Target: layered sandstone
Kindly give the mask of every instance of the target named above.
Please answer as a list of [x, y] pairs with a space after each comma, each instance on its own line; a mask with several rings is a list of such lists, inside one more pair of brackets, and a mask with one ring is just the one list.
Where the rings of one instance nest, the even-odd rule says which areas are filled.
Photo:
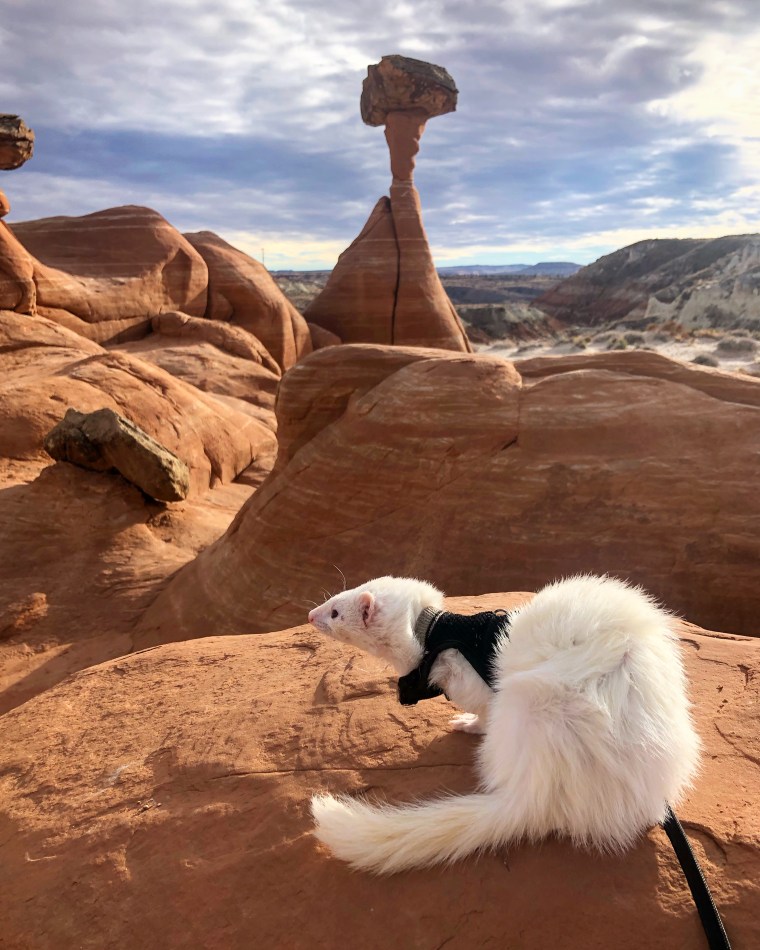
[[307, 307], [305, 318], [337, 335], [344, 343], [361, 342], [434, 347], [469, 352], [471, 348], [462, 324], [438, 277], [423, 225], [419, 195], [413, 184], [413, 172], [420, 139], [428, 118], [455, 110], [457, 90], [449, 74], [440, 67], [399, 56], [388, 56], [369, 68], [360, 103], [363, 120], [372, 125], [384, 124], [390, 153], [392, 180], [390, 195], [379, 200], [360, 234], [340, 257], [322, 293]]
[[[6, 946], [39, 950], [140, 946], [148, 950], [209, 947], [361, 948], [518, 946], [524, 950], [593, 947], [668, 949], [705, 947], [704, 935], [680, 868], [663, 832], [655, 828], [622, 856], [601, 856], [576, 849], [565, 839], [518, 845], [444, 867], [382, 879], [349, 870], [320, 847], [310, 833], [309, 796], [326, 789], [396, 802], [473, 791], [476, 738], [447, 730], [452, 708], [442, 697], [408, 710], [397, 705], [391, 671], [373, 659], [302, 628], [267, 635], [220, 637], [163, 646], [89, 669], [0, 718], [0, 914]], [[760, 818], [760, 750], [756, 725], [760, 678], [760, 642], [682, 626], [681, 640], [697, 727], [705, 743], [704, 771], [678, 811], [717, 901], [734, 947], [760, 945]], [[528, 595], [496, 594], [450, 600], [449, 608], [464, 612], [515, 606]]]
[[125, 206], [78, 217], [56, 217], [13, 224], [13, 233], [33, 260], [33, 280], [36, 287], [36, 309], [39, 314], [54, 320], [90, 339], [105, 343], [142, 335], [149, 331], [151, 318], [164, 310], [180, 310], [190, 315], [203, 316], [206, 309], [208, 270], [201, 256], [162, 216], [148, 208]]
[[[259, 467], [270, 470], [275, 442], [271, 425], [181, 381], [154, 365], [123, 353], [109, 353], [96, 343], [46, 318], [0, 311], [0, 529], [3, 569], [0, 579], [0, 712], [25, 700], [72, 671], [131, 650], [130, 631], [155, 593], [158, 585], [222, 533], [252, 490], [233, 481]], [[117, 473], [95, 473], [64, 462], [53, 464], [43, 447], [44, 437], [72, 406], [88, 413], [107, 408], [127, 418], [188, 464], [191, 490], [187, 500], [167, 507], [151, 501]]]
[[36, 313], [36, 286], [34, 282], [35, 261], [19, 241], [3, 218], [10, 212], [10, 203], [4, 193], [0, 190], [0, 309], [32, 314]]
[[[141, 339], [110, 347], [112, 351], [129, 353], [158, 366], [202, 391], [213, 394], [236, 409], [257, 418], [274, 432], [274, 405], [281, 372], [278, 365], [258, 339], [243, 328], [226, 323], [193, 317], [177, 312], [166, 312], [153, 318], [151, 322], [152, 332]], [[276, 440], [272, 435], [272, 452], [276, 451]]]
[[213, 232], [203, 231], [184, 236], [202, 257], [208, 268], [208, 303], [204, 314], [208, 319], [228, 321], [249, 331], [261, 342], [281, 369], [285, 370], [311, 351], [311, 335], [303, 317], [287, 299], [266, 269], [252, 258], [229, 244]]
[[251, 500], [225, 536], [173, 579], [145, 616], [138, 642], [145, 644], [215, 632], [271, 630], [295, 622], [323, 588], [335, 589], [340, 567], [350, 586], [385, 573], [426, 577], [450, 593], [522, 586], [538, 587], [559, 576], [586, 571], [629, 577], [701, 624], [754, 634], [760, 603], [755, 570], [760, 557], [760, 502], [755, 481], [760, 423], [760, 385], [757, 380], [679, 364], [652, 353], [609, 353], [514, 365], [493, 357], [405, 351], [399, 366], [382, 347], [355, 346], [317, 352], [283, 380], [278, 406], [282, 421], [283, 459], [275, 474]]

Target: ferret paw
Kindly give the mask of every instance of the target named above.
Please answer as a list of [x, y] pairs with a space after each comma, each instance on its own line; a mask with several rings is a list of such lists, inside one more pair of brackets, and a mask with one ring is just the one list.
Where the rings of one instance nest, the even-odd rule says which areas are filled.
[[465, 713], [454, 716], [449, 723], [453, 730], [473, 734], [484, 734], [485, 728], [480, 718], [477, 714]]

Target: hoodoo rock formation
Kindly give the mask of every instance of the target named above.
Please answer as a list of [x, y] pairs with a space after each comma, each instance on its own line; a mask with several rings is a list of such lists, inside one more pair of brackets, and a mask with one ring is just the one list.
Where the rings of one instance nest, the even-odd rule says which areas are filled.
[[297, 621], [310, 600], [319, 600], [323, 586], [333, 590], [339, 567], [350, 585], [387, 573], [425, 577], [452, 594], [526, 586], [535, 589], [557, 577], [587, 570], [632, 578], [697, 623], [734, 632], [757, 633], [760, 495], [757, 490], [757, 434], [760, 429], [760, 382], [682, 364], [648, 352], [624, 352], [510, 363], [499, 358], [357, 345], [320, 350], [283, 379], [279, 400], [284, 456], [274, 475], [240, 513], [228, 533], [173, 579], [146, 614], [138, 642], [145, 644], [206, 634], [277, 629]]
[[306, 308], [306, 319], [336, 334], [344, 343], [359, 342], [436, 347], [468, 352], [472, 349], [458, 316], [438, 277], [423, 226], [419, 195], [413, 184], [413, 172], [420, 139], [428, 118], [456, 110], [457, 88], [444, 68], [396, 55], [383, 57], [380, 63], [369, 67], [361, 98], [361, 116], [370, 126], [385, 125], [393, 178], [389, 196], [379, 199], [361, 233], [339, 259], [322, 293]]
[[[478, 739], [448, 730], [452, 706], [441, 697], [411, 709], [398, 706], [391, 671], [376, 660], [303, 628], [256, 636], [214, 637], [162, 646], [88, 669], [0, 718], [0, 802], [2, 806], [0, 881], [1, 936], [10, 950], [119, 947], [149, 950], [246, 949], [256, 946], [298, 950], [513, 947], [528, 950], [599, 948], [665, 950], [706, 947], [703, 931], [677, 861], [662, 829], [653, 829], [624, 855], [601, 857], [559, 839], [511, 847], [443, 867], [383, 879], [350, 870], [316, 843], [307, 806], [312, 793], [326, 790], [397, 802], [429, 797], [443, 789], [466, 795], [476, 787], [472, 766]], [[760, 685], [760, 641], [707, 632], [683, 623], [679, 631], [696, 724], [705, 744], [704, 769], [679, 812], [737, 950], [760, 947], [760, 744], [756, 727]], [[449, 609], [465, 613], [516, 606], [528, 596], [508, 593], [449, 600]]]

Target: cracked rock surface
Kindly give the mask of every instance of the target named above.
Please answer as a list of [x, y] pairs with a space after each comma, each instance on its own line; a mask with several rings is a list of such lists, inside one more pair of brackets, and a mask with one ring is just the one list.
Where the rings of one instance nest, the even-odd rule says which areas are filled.
[[[207, 947], [367, 948], [510, 947], [539, 950], [551, 947], [682, 948], [701, 950], [705, 941], [686, 884], [664, 833], [656, 828], [623, 857], [602, 857], [577, 850], [561, 839], [516, 847], [447, 867], [381, 879], [347, 870], [311, 838], [308, 799], [321, 789], [399, 801], [473, 790], [476, 738], [446, 731], [453, 707], [441, 698], [407, 709], [397, 705], [390, 669], [305, 627], [258, 636], [217, 637], [165, 645], [90, 668], [0, 718], [0, 913], [5, 947], [41, 950], [139, 946], [150, 950]], [[736, 948], [760, 946], [760, 816], [760, 748], [756, 722], [760, 693], [760, 641], [706, 632], [684, 623], [680, 632], [697, 725], [705, 745], [704, 769], [693, 792], [679, 810]], [[513, 607], [530, 594], [450, 598], [448, 608], [462, 612]]]

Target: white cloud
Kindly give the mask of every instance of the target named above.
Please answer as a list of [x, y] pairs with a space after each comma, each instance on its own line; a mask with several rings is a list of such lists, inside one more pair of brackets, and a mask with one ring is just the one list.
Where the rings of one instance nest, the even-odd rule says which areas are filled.
[[756, 176], [760, 173], [760, 71], [757, 66], [760, 59], [760, 29], [756, 29], [743, 36], [712, 34], [702, 39], [687, 60], [687, 67], [700, 79], [688, 88], [668, 98], [651, 102], [651, 109], [656, 113], [677, 121], [697, 123], [706, 137], [734, 144], [747, 171]]
[[457, 259], [476, 253], [583, 253], [629, 236], [758, 228], [746, 209], [758, 206], [760, 32], [747, 31], [758, 0], [521, 0], [397, 0], [386, 8], [368, 0], [283, 0], [269, 4], [248, 0], [92, 0], [4, 0], [11, 11], [0, 28], [3, 108], [19, 112], [38, 131], [37, 158], [19, 174], [4, 180], [17, 217], [85, 212], [127, 202], [152, 205], [183, 230], [207, 227], [270, 249], [271, 258], [328, 266], [355, 235], [390, 178], [382, 130], [363, 128], [357, 106], [366, 66], [386, 53], [401, 52], [447, 65], [461, 91], [458, 113], [432, 121], [423, 141], [417, 176], [431, 240]]

